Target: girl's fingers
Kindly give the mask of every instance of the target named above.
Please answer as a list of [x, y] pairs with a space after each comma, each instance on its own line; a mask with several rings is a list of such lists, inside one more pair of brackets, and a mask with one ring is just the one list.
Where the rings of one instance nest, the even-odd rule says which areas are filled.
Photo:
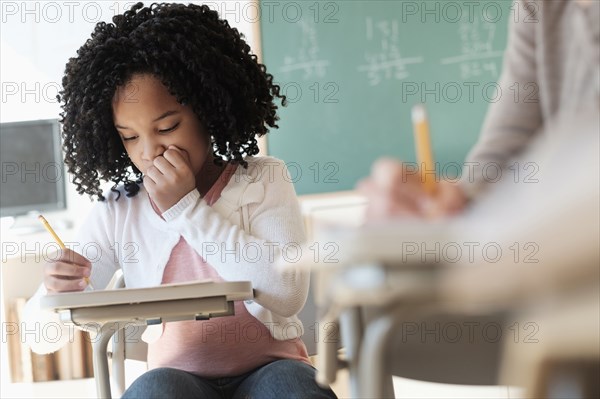
[[169, 146], [169, 148], [163, 153], [163, 157], [174, 167], [177, 169], [188, 168], [190, 163], [189, 158], [185, 152], [174, 146]]
[[182, 151], [178, 148], [174, 146], [169, 146], [163, 155], [167, 161], [168, 161], [177, 169], [183, 168], [188, 166], [188, 162], [184, 156]]
[[60, 278], [53, 276], [46, 276], [44, 282], [46, 289], [50, 292], [58, 292], [81, 291], [87, 286], [87, 282], [83, 279], [74, 279]]
[[54, 259], [58, 262], [62, 262], [74, 264], [81, 265], [91, 266], [91, 262], [86, 258], [80, 254], [68, 248], [58, 250], [57, 255]]
[[156, 182], [150, 177], [146, 174], [143, 178], [143, 183], [146, 188], [149, 192], [150, 190], [150, 189], [156, 186]]
[[164, 155], [156, 157], [153, 161], [153, 166], [158, 169], [158, 171], [164, 175], [169, 175], [174, 172], [175, 168], [175, 167]]
[[80, 265], [62, 262], [54, 262], [47, 265], [46, 270], [46, 274], [52, 276], [59, 278], [78, 278], [89, 277], [91, 273], [91, 265]]
[[150, 178], [151, 179], [156, 183], [157, 182], [161, 179], [163, 175], [158, 168], [154, 166], [150, 166], [146, 171], [146, 172], [145, 176]]
[[[85, 278], [90, 276], [91, 272], [91, 264], [86, 259], [79, 255], [85, 262], [84, 264], [69, 263], [64, 261], [58, 261], [46, 264], [45, 269], [44, 283], [49, 292], [77, 291], [83, 290], [87, 285]], [[64, 253], [60, 253], [63, 258], [70, 258]], [[77, 260], [83, 263], [81, 259], [77, 258]], [[77, 255], [74, 251], [70, 251]], [[73, 258], [74, 256], [69, 257]]]

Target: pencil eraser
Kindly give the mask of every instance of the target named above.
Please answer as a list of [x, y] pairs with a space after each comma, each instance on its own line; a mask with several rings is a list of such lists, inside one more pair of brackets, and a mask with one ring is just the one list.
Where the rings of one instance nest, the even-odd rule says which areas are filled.
[[413, 106], [411, 114], [413, 123], [418, 123], [422, 122], [426, 120], [426, 112], [425, 108], [423, 104], [418, 104], [414, 106]]

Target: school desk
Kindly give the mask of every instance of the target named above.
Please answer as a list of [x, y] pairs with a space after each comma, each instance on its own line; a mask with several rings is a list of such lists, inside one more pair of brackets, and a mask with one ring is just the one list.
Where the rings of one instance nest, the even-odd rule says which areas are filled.
[[234, 301], [252, 299], [254, 294], [249, 281], [225, 282], [201, 281], [197, 282], [169, 284], [148, 288], [129, 288], [54, 294], [41, 298], [41, 307], [58, 312], [63, 322], [73, 324], [93, 334], [98, 334], [92, 339], [94, 373], [98, 395], [103, 398], [110, 398], [111, 394], [107, 355], [107, 346], [112, 336], [122, 328], [138, 325], [139, 326], [186, 320], [204, 320], [214, 317], [226, 316], [234, 314]]
[[[320, 310], [320, 323], [338, 328], [347, 359], [342, 363], [337, 358], [337, 342], [324, 335], [318, 342], [318, 380], [326, 384], [332, 383], [339, 368], [348, 367], [351, 397], [393, 397], [391, 374], [419, 380], [466, 385], [493, 385], [504, 384], [525, 386], [528, 392], [541, 392], [537, 382], [544, 372], [538, 370], [553, 354], [563, 359], [587, 359], [598, 355], [598, 271], [596, 235], [590, 233], [586, 238], [560, 244], [536, 235], [539, 245], [554, 250], [542, 251], [537, 255], [543, 262], [513, 264], [514, 253], [507, 253], [497, 263], [487, 264], [481, 260], [457, 264], [441, 261], [431, 261], [433, 254], [428, 253], [429, 262], [421, 262], [422, 250], [440, 244], [440, 248], [468, 240], [456, 230], [454, 224], [405, 224], [405, 225], [322, 232], [316, 239], [320, 242], [334, 242], [338, 247], [335, 261], [315, 263], [311, 251], [304, 262], [315, 272], [317, 283], [315, 301]], [[439, 323], [443, 326], [462, 326], [463, 339], [426, 347], [417, 340], [407, 340], [401, 354], [394, 349], [410, 328], [419, 328], [424, 323]], [[498, 327], [501, 337], [492, 329], [481, 339], [468, 343], [464, 340], [468, 325]], [[560, 250], [570, 253], [575, 262], [564, 262], [565, 258], [556, 255]], [[550, 309], [539, 309], [539, 303], [554, 303]], [[514, 243], [497, 241], [505, 250]], [[454, 358], [455, 365], [445, 359], [443, 353]], [[532, 235], [514, 236], [520, 242]], [[413, 251], [412, 243], [419, 243], [420, 250]], [[578, 242], [587, 249], [570, 246]], [[505, 345], [517, 339], [517, 345]], [[442, 341], [455, 338], [442, 336]], [[527, 364], [536, 365], [527, 371]]]
[[[320, 309], [321, 321], [338, 327], [346, 352], [346, 363], [338, 362], [336, 346], [323, 339], [319, 341], [319, 380], [330, 384], [340, 366], [348, 366], [352, 397], [380, 397], [392, 394], [388, 363], [391, 357], [390, 338], [403, 331], [396, 329], [398, 322], [422, 315], [446, 314], [458, 321], [473, 315], [497, 317], [498, 325], [514, 326], [524, 314], [539, 325], [545, 339], [525, 345], [529, 351], [506, 351], [503, 364], [499, 365], [491, 350], [483, 377], [501, 369], [500, 378], [511, 377], [507, 370], [527, 370], [526, 364], [534, 364], [538, 370], [549, 359], [584, 362], [600, 354], [598, 329], [600, 308], [598, 295], [600, 254], [599, 199], [598, 115], [597, 108], [591, 114], [591, 123], [569, 120], [549, 125], [548, 130], [530, 150], [514, 159], [503, 180], [490, 185], [489, 191], [458, 217], [440, 222], [397, 220], [389, 223], [358, 228], [323, 229], [315, 234], [314, 243], [334, 245], [336, 253], [316, 254], [312, 241], [303, 248], [301, 266], [313, 271], [316, 276], [315, 302]], [[515, 381], [535, 394], [536, 380], [545, 372], [531, 371]], [[363, 318], [366, 308], [376, 315], [368, 319]], [[464, 251], [458, 257], [451, 250], [458, 246]], [[529, 332], [520, 324], [521, 339]], [[504, 329], [503, 341], [510, 338]], [[522, 359], [530, 352], [529, 363]]]
[[[420, 250], [416, 259], [401, 256], [403, 243], [424, 243], [431, 244], [449, 242], [453, 234], [449, 224], [408, 223], [402, 226], [383, 226], [321, 231], [316, 240], [320, 242], [337, 243], [335, 256], [314, 262], [314, 254], [309, 251], [302, 263], [313, 270], [316, 278], [315, 301], [320, 310], [320, 323], [324, 326], [336, 326], [328, 330], [339, 329], [345, 359], [341, 363], [337, 358], [337, 341], [329, 336], [322, 336], [318, 343], [318, 382], [325, 384], [333, 383], [339, 368], [348, 367], [351, 397], [394, 397], [392, 382], [392, 371], [403, 377], [428, 381], [470, 385], [495, 385], [499, 362], [500, 346], [498, 342], [489, 343], [479, 340], [474, 343], [462, 340], [451, 345], [431, 345], [413, 356], [404, 348], [416, 346], [409, 340], [403, 347], [402, 355], [390, 356], [399, 340], [395, 339], [405, 326], [419, 326], [423, 323], [504, 323], [504, 315], [500, 312], [496, 314], [479, 314], [457, 313], [450, 317], [445, 316], [449, 310], [440, 295], [440, 277], [447, 264], [443, 262], [420, 262]], [[461, 352], [470, 366], [448, 370], [441, 366], [449, 363], [442, 355], [449, 359]], [[433, 365], [411, 363], [425, 353], [430, 359]]]

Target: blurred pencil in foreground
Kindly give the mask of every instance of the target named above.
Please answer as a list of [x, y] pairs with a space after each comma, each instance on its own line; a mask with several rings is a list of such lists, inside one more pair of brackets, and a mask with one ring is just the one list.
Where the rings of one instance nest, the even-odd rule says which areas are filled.
[[435, 163], [431, 147], [431, 142], [426, 110], [424, 104], [417, 104], [412, 109], [412, 119], [415, 137], [416, 155], [422, 183], [424, 187], [425, 192], [430, 195], [434, 195], [436, 187]]

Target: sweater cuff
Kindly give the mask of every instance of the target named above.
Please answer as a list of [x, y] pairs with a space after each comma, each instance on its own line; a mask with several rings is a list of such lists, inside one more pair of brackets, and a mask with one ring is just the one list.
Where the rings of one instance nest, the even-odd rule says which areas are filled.
[[201, 199], [201, 195], [197, 189], [194, 189], [191, 191], [182, 198], [174, 205], [163, 213], [162, 214], [163, 219], [168, 222], [172, 220], [182, 213], [187, 208], [194, 205]]

